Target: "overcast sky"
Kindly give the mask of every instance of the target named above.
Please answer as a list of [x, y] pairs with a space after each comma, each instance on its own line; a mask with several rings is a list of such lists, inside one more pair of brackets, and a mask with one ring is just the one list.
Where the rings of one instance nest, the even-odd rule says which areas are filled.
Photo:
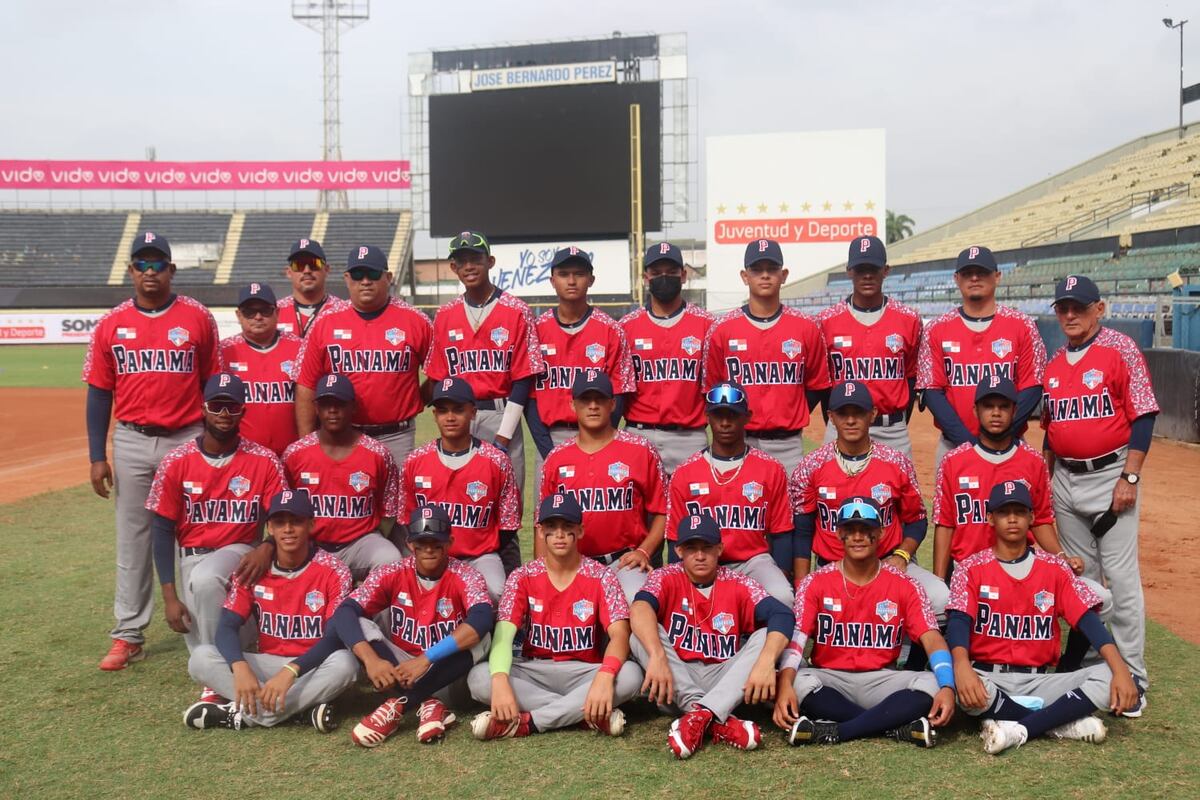
[[[482, 44], [646, 32], [687, 32], [691, 75], [698, 79], [701, 135], [877, 127], [887, 131], [888, 207], [913, 217], [921, 231], [1142, 134], [1173, 126], [1177, 119], [1179, 32], [1165, 30], [1161, 17], [1193, 17], [1184, 42], [1200, 44], [1200, 2], [1001, 0], [990, 2], [847, 0], [826, 3], [753, 0], [713, 3], [696, 0], [602, 0], [598, 2], [410, 2], [373, 0], [370, 21], [344, 35], [342, 63], [343, 156], [348, 159], [407, 158], [407, 53]], [[291, 20], [289, 0], [4, 0], [0, 5], [0, 50], [5, 78], [0, 88], [0, 158], [140, 159], [152, 143], [163, 160], [320, 158], [321, 141], [320, 36]], [[1193, 47], [1187, 83], [1200, 81], [1200, 47]], [[1198, 105], [1184, 119], [1200, 117]]]

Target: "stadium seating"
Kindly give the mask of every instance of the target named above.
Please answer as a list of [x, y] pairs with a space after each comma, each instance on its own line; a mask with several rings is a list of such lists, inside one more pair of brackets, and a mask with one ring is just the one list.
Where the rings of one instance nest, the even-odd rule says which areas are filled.
[[[211, 284], [223, 250], [231, 217], [230, 213], [198, 212], [142, 212], [138, 230], [152, 230], [167, 236], [172, 249], [172, 257], [178, 267], [174, 284], [182, 287]], [[126, 272], [122, 282], [129, 283], [129, 277]], [[111, 265], [112, 256], [107, 258]]]
[[270, 282], [280, 294], [285, 287], [284, 273], [289, 247], [298, 239], [312, 235], [314, 213], [259, 212], [246, 214], [238, 252], [229, 281], [233, 285], [240, 285], [253, 281]]
[[126, 217], [126, 213], [82, 213], [66, 214], [46, 212], [12, 212], [0, 215], [0, 286], [19, 287], [31, 285], [52, 286], [104, 285], [108, 277], [115, 249], [120, 239]]

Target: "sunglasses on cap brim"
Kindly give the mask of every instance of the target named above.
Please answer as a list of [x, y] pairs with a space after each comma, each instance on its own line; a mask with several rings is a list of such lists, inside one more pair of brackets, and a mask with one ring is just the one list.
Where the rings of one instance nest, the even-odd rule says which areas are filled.
[[879, 527], [881, 522], [878, 510], [872, 506], [862, 502], [854, 502], [843, 506], [839, 509], [837, 522], [839, 526], [851, 522], [861, 522]]
[[453, 255], [457, 250], [464, 249], [479, 248], [488, 249], [488, 244], [482, 236], [476, 233], [472, 233], [465, 237], [457, 237], [451, 240], [449, 247], [450, 254]]
[[365, 278], [374, 281], [380, 280], [384, 274], [384, 270], [365, 267], [355, 267], [347, 270], [347, 273], [353, 281], [360, 281]]
[[411, 539], [415, 538], [419, 538], [428, 534], [435, 535], [442, 535], [450, 532], [450, 525], [442, 519], [421, 517], [414, 521], [411, 521], [408, 527], [407, 537]]
[[707, 402], [713, 404], [740, 404], [746, 402], [746, 393], [740, 388], [728, 385], [718, 385], [709, 390], [705, 396]]

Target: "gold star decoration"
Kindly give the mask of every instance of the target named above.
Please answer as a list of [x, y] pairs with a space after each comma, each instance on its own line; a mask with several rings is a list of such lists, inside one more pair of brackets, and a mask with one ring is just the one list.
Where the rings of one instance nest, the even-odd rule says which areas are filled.
[[718, 214], [725, 214], [728, 208], [723, 204], [719, 204], [717, 207]]
[[782, 213], [787, 213], [789, 209], [789, 205], [785, 202], [779, 204], [779, 211]]
[[843, 208], [845, 211], [849, 211], [853, 209], [854, 204], [848, 200], [843, 203]]
[[736, 208], [739, 214], [745, 214], [747, 210], [747, 206], [744, 204], [738, 204]]
[[875, 203], [869, 199], [865, 204], [865, 208], [869, 211], [875, 209]]
[[822, 206], [823, 210], [827, 212], [832, 209], [832, 205], [830, 201], [825, 201]]
[[766, 213], [768, 209], [767, 203], [760, 203], [757, 207], [757, 211], [760, 213]]
[[804, 202], [801, 207], [803, 212], [809, 212], [811, 208], [811, 204], [807, 202]]

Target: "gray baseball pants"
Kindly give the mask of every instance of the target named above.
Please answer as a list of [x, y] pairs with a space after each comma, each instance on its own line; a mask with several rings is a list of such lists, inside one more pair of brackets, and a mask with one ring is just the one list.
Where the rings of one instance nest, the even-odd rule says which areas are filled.
[[746, 431], [746, 440], [749, 445], [766, 453], [779, 461], [783, 464], [786, 475], [790, 476], [804, 457], [804, 439], [799, 431], [793, 436], [781, 439], [766, 439], [758, 437], [751, 431]]
[[794, 601], [794, 597], [791, 583], [769, 554], [760, 554], [742, 562], [725, 562], [720, 565], [743, 574], [757, 581], [770, 595], [791, 608]]
[[[601, 664], [578, 661], [560, 661], [514, 657], [508, 678], [520, 709], [529, 712], [537, 729], [543, 731], [565, 728], [578, 724], [584, 720], [584, 704], [592, 682]], [[622, 666], [614, 682], [613, 709], [634, 698], [639, 692], [644, 675], [639, 665], [628, 659]], [[468, 683], [472, 696], [480, 703], [490, 706], [492, 697], [492, 680], [489, 664], [485, 662], [476, 665], [468, 675]]]
[[626, 431], [646, 438], [657, 449], [665, 472], [669, 476], [688, 458], [708, 445], [708, 437], [706, 428], [667, 431], [652, 429], [642, 429], [633, 426], [626, 422]]
[[980, 678], [987, 692], [987, 704], [984, 709], [962, 708], [964, 712], [972, 716], [982, 715], [994, 702], [998, 688], [1010, 696], [1037, 696], [1048, 705], [1071, 691], [1078, 691], [1088, 698], [1098, 709], [1108, 708], [1112, 675], [1107, 664], [1097, 664], [1071, 672], [1042, 674], [975, 671]]
[[193, 652], [201, 645], [212, 644], [227, 594], [231, 575], [244, 555], [254, 549], [248, 544], [231, 544], [206, 554], [180, 556], [177, 588], [179, 598], [190, 613], [192, 621], [189, 632], [183, 635], [189, 652]]
[[906, 690], [921, 691], [934, 698], [938, 690], [937, 680], [931, 672], [919, 672], [888, 669], [860, 672], [811, 668], [797, 670], [793, 684], [799, 703], [818, 688], [832, 688], [865, 710], [872, 708], [896, 692]]
[[482, 574], [486, 584], [488, 594], [494, 605], [498, 605], [503, 592], [507, 576], [499, 553], [492, 552], [484, 554], [474, 558], [467, 558], [463, 560]]
[[343, 562], [350, 570], [355, 581], [360, 583], [376, 567], [402, 559], [401, 551], [388, 539], [378, 532], [369, 532], [355, 540], [343, 549], [329, 552]]
[[[675, 700], [671, 709], [674, 713], [683, 713], [698, 704], [711, 711], [719, 721], [724, 722], [731, 712], [743, 702], [745, 684], [766, 642], [767, 630], [762, 627], [745, 639], [737, 654], [726, 661], [711, 664], [683, 661], [670, 642], [665, 630], [659, 625], [658, 632], [674, 682]], [[635, 635], [631, 640], [631, 648], [634, 658], [643, 666], [649, 663], [649, 653]]]
[[[375, 620], [364, 618], [360, 619], [360, 627], [367, 641], [384, 643], [393, 654], [398, 663], [411, 660], [414, 656], [397, 647], [385, 634], [376, 620], [386, 617], [389, 612], [385, 609]], [[431, 695], [452, 708], [467, 708], [471, 700], [471, 694], [465, 677], [453, 682]], [[477, 664], [486, 658], [490, 647], [491, 635], [487, 634], [470, 650], [473, 662]]]
[[[497, 409], [478, 409], [471, 427], [471, 434], [482, 440], [493, 444], [503, 418], [506, 400], [496, 400]], [[513, 469], [519, 495], [523, 500], [524, 494], [526, 466], [525, 459], [523, 422], [519, 421], [508, 446], [508, 452]], [[500, 554], [507, 574], [522, 564], [519, 536], [514, 536], [511, 540], [502, 543]]]

